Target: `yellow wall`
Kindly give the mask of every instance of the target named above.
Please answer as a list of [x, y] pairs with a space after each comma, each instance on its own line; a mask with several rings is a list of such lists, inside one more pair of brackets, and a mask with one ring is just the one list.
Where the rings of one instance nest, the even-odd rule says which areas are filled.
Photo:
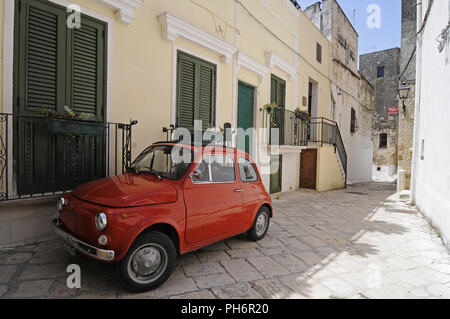
[[340, 168], [339, 163], [338, 154], [334, 152], [334, 147], [330, 146], [325, 146], [318, 149], [317, 181], [317, 191], [322, 192], [345, 187], [345, 182], [344, 177]]
[[[262, 126], [259, 109], [270, 100], [270, 72], [286, 80], [286, 108], [294, 111], [294, 105], [300, 106], [304, 111], [308, 108], [302, 104], [302, 97], [308, 97], [308, 82], [310, 78], [318, 83], [318, 115], [330, 118], [330, 43], [300, 9], [298, 15], [292, 14], [281, 0], [262, 0], [270, 9], [263, 6], [261, 0], [241, 0], [242, 4], [252, 12], [253, 18], [238, 4], [236, 17], [236, 2], [231, 0], [146, 0], [134, 13], [136, 18], [128, 25], [120, 23], [116, 20], [114, 10], [97, 1], [87, 0], [70, 0], [74, 3], [111, 19], [113, 31], [112, 54], [109, 58], [112, 83], [110, 90], [111, 108], [107, 111], [109, 120], [115, 122], [128, 122], [131, 118], [139, 121], [133, 132], [133, 157], [154, 141], [166, 139], [161, 127], [173, 124], [173, 77], [174, 45], [184, 48], [202, 58], [217, 61], [218, 73], [217, 126], [222, 127], [225, 122], [233, 123], [235, 119], [237, 100], [237, 81], [241, 80], [256, 87], [259, 83], [256, 74], [242, 67], [234, 75], [234, 61], [228, 64], [221, 63], [218, 54], [195, 43], [179, 38], [172, 42], [163, 39], [158, 16], [167, 12], [237, 47], [248, 56], [260, 63], [265, 64], [264, 51], [273, 52], [292, 65], [298, 64], [298, 81], [290, 80], [285, 72], [276, 67], [272, 68], [256, 94], [255, 110], [256, 118], [255, 125]], [[320, 170], [336, 171], [335, 165], [327, 159], [328, 151], [320, 152]], [[322, 45], [322, 63], [316, 62], [316, 42]], [[3, 1], [0, 7], [0, 40], [3, 36]], [[320, 174], [320, 185], [325, 185], [326, 174]], [[295, 101], [294, 91], [299, 93]], [[270, 10], [278, 16], [279, 20]]]

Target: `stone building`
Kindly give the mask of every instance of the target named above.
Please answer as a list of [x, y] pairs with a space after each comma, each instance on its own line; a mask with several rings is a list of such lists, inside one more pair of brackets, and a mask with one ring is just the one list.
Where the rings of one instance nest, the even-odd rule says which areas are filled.
[[[413, 135], [414, 120], [415, 98], [416, 57], [416, 31], [417, 33], [416, 22], [417, 13], [416, 6], [416, 0], [402, 0], [402, 41], [401, 45], [400, 74], [400, 83], [406, 83], [410, 88], [409, 97], [405, 102], [406, 107], [404, 113], [401, 106], [398, 119], [398, 168], [405, 171], [405, 188], [408, 189], [410, 188]], [[400, 100], [398, 105], [403, 106]]]
[[365, 54], [360, 56], [360, 71], [369, 81], [374, 86], [375, 90], [374, 99], [375, 103], [372, 129], [373, 155], [373, 164], [377, 170], [388, 171], [391, 175], [395, 171], [398, 165], [398, 113], [403, 111], [396, 109], [398, 106], [398, 83], [400, 68], [400, 48], [391, 49]]
[[358, 72], [358, 34], [340, 6], [336, 0], [324, 0], [307, 7], [304, 11], [309, 18], [323, 33], [331, 43], [331, 57], [332, 63], [331, 68], [331, 109], [332, 119], [338, 123], [348, 155], [348, 183], [372, 181], [372, 160], [373, 148], [371, 140], [371, 131], [373, 112], [373, 98], [374, 90], [372, 85]]

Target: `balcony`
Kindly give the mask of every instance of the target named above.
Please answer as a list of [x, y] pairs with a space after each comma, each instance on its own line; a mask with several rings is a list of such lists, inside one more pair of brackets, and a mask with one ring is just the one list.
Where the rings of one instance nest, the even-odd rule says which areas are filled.
[[127, 124], [123, 123], [93, 122], [52, 118], [39, 116], [0, 113], [0, 202], [21, 199], [48, 197], [58, 195], [71, 190], [84, 183], [97, 179], [119, 174], [126, 170], [131, 161], [131, 146], [132, 126], [138, 122], [134, 121]]

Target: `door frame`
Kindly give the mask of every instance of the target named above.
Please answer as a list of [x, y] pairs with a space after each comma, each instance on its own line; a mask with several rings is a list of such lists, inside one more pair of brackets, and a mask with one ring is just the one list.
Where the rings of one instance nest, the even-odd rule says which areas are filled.
[[[318, 163], [318, 153], [319, 153], [317, 148], [307, 148], [309, 149], [305, 149], [300, 153], [300, 157], [299, 176], [299, 188], [301, 188], [312, 189], [317, 190], [317, 183]], [[305, 152], [306, 151], [311, 152], [312, 150], [315, 154], [315, 177], [314, 188], [310, 188], [308, 187], [302, 186], [302, 158], [304, 157], [302, 157]]]

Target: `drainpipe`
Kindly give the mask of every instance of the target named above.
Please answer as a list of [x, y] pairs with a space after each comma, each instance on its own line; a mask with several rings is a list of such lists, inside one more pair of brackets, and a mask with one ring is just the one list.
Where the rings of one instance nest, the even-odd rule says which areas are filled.
[[[410, 204], [415, 204], [416, 200], [416, 186], [418, 159], [418, 155], [420, 132], [420, 109], [421, 103], [422, 61], [422, 32], [417, 36], [416, 63], [416, 88], [414, 122], [413, 147], [411, 175], [411, 191]], [[422, 0], [417, 0], [417, 30], [421, 30], [423, 21], [423, 13]]]

